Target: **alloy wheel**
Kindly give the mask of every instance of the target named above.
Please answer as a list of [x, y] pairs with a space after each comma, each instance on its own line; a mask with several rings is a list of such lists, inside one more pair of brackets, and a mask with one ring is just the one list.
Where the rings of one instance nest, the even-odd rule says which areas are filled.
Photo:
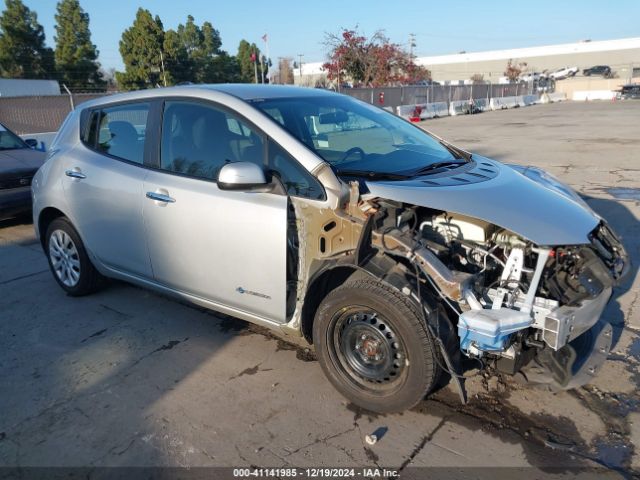
[[68, 287], [74, 287], [80, 280], [81, 268], [79, 256], [77, 248], [72, 239], [65, 231], [58, 229], [53, 231], [49, 239], [49, 255], [53, 271], [61, 282]]

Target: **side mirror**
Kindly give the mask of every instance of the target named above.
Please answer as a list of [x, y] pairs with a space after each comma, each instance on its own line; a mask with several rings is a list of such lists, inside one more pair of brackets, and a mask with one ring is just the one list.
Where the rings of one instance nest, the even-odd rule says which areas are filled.
[[29, 139], [25, 139], [24, 141], [30, 148], [35, 149], [38, 147], [38, 140], [33, 138], [27, 138]]
[[237, 162], [225, 164], [221, 169], [218, 176], [218, 187], [223, 190], [227, 190], [251, 192], [264, 192], [269, 191], [271, 186], [266, 180], [264, 170], [259, 166], [250, 162]]

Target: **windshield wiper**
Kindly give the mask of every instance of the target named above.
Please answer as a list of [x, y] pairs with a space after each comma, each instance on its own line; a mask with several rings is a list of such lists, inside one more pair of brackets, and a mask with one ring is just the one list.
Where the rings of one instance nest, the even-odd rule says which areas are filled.
[[370, 171], [360, 170], [342, 170], [338, 169], [337, 171], [338, 175], [349, 176], [361, 177], [368, 178], [374, 180], [405, 180], [411, 178], [410, 176], [406, 175], [390, 173]]
[[462, 165], [468, 163], [467, 161], [463, 160], [449, 160], [443, 161], [433, 163], [419, 169], [412, 173], [416, 175], [434, 171], [440, 169], [444, 169], [449, 166]]

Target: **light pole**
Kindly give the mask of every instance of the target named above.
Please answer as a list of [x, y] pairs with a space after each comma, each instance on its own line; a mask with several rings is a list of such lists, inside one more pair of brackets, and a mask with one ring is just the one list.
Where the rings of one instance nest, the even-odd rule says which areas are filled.
[[299, 73], [300, 80], [299, 82], [301, 86], [303, 81], [302, 76], [302, 56], [303, 58], [304, 54], [298, 54], [299, 60]]

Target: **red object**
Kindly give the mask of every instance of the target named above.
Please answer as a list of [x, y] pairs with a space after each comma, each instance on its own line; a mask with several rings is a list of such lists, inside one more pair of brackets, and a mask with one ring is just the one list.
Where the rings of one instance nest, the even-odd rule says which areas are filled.
[[378, 101], [380, 104], [384, 104], [384, 92], [380, 92], [378, 96]]
[[251, 62], [255, 62], [256, 60], [256, 56], [255, 52], [252, 52], [250, 58]]
[[412, 122], [420, 122], [421, 120], [420, 116], [422, 112], [423, 108], [422, 107], [417, 105], [414, 109], [410, 118], [408, 119]]

